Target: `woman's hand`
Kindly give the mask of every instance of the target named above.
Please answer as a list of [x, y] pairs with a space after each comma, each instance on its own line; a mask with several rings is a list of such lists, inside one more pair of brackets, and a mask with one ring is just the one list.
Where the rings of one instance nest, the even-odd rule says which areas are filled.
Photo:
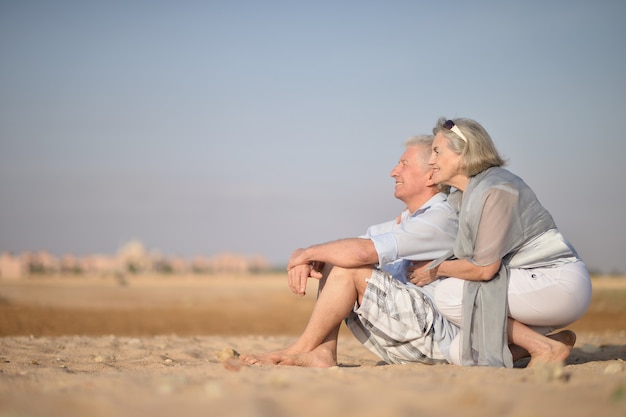
[[410, 282], [418, 286], [424, 286], [432, 282], [433, 282], [439, 278], [438, 273], [439, 266], [429, 270], [428, 271], [427, 267], [432, 261], [414, 261], [411, 266], [408, 267], [407, 277]]
[[396, 224], [401, 224], [402, 220], [402, 217], [404, 213], [408, 208], [404, 208], [406, 209], [404, 210], [397, 216], [396, 220]]

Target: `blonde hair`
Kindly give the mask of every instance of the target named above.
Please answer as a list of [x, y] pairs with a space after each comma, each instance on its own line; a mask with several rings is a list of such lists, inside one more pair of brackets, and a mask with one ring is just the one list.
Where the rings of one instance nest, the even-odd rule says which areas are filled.
[[[484, 128], [477, 122], [471, 119], [463, 118], [448, 119], [443, 117], [438, 120], [436, 125], [433, 129], [433, 134], [441, 134], [448, 139], [450, 148], [456, 153], [462, 156], [464, 163], [465, 174], [469, 177], [473, 176], [489, 168], [503, 166], [507, 163], [499, 154], [490, 136]], [[456, 127], [461, 131], [466, 140], [444, 126], [450, 119]]]

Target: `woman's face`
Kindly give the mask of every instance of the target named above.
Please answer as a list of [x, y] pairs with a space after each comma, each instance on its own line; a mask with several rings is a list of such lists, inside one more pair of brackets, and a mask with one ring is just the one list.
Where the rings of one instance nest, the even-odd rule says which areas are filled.
[[433, 142], [432, 151], [429, 162], [433, 169], [433, 181], [436, 183], [449, 185], [464, 191], [468, 178], [465, 174], [462, 168], [463, 164], [463, 160], [461, 156], [449, 148], [450, 142], [443, 134], [438, 133]]

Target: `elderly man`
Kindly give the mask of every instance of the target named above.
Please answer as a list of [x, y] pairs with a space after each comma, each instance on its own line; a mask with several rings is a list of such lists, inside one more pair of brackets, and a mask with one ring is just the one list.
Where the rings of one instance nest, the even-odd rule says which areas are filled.
[[248, 364], [275, 364], [311, 367], [329, 367], [337, 364], [337, 342], [340, 325], [343, 320], [362, 344], [388, 363], [403, 363], [416, 362], [429, 363], [444, 362], [447, 358], [450, 342], [457, 334], [458, 328], [443, 318], [433, 307], [432, 299], [435, 283], [422, 287], [407, 282], [407, 268], [411, 261], [433, 260], [449, 251], [455, 240], [458, 224], [456, 213], [447, 202], [447, 195], [432, 181], [432, 171], [428, 164], [433, 136], [414, 136], [405, 142], [405, 151], [390, 174], [395, 180], [395, 197], [406, 203], [406, 209], [399, 218], [369, 228], [365, 236], [338, 240], [294, 251], [288, 263], [288, 283], [293, 293], [304, 295], [308, 278], [320, 279], [317, 301], [305, 330], [296, 341], [285, 349], [259, 355], [241, 355], [241, 359]]

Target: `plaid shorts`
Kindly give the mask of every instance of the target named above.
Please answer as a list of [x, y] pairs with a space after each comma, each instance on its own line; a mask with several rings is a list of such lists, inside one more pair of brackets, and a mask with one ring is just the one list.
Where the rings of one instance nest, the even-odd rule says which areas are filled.
[[346, 319], [346, 324], [358, 340], [367, 348], [387, 363], [399, 364], [416, 362], [430, 364], [446, 362], [434, 339], [433, 319], [435, 315], [434, 308], [429, 298], [422, 293], [417, 287], [411, 284], [405, 284], [395, 279], [389, 274], [375, 269], [370, 278], [360, 306], [356, 304], [353, 310]]

